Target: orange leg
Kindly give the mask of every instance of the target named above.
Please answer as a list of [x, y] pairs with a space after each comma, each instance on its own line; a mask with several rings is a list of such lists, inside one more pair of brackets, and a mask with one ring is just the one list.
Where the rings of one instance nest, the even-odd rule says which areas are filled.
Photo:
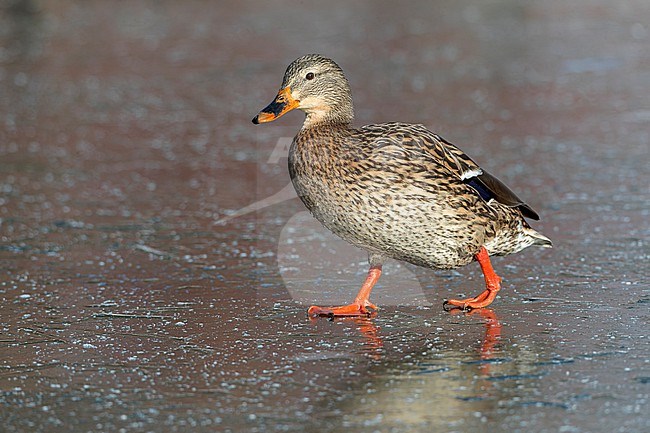
[[489, 259], [489, 255], [485, 247], [481, 247], [478, 254], [475, 257], [479, 263], [484, 274], [486, 286], [486, 290], [474, 298], [470, 298], [462, 300], [451, 299], [444, 302], [443, 307], [446, 311], [448, 305], [452, 306], [449, 310], [457, 308], [463, 310], [468, 310], [486, 307], [493, 302], [501, 286], [501, 278], [495, 272]]
[[378, 280], [381, 274], [381, 264], [370, 268], [366, 279], [352, 304], [336, 307], [323, 308], [318, 306], [311, 306], [308, 311], [309, 316], [341, 317], [360, 316], [370, 316], [371, 314], [367, 307], [377, 310], [379, 308], [369, 301], [369, 296], [372, 289]]

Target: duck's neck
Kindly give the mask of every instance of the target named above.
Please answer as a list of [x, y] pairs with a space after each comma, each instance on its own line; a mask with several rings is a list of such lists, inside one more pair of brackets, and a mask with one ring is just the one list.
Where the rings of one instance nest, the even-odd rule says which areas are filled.
[[307, 130], [325, 128], [330, 128], [328, 129], [336, 128], [340, 128], [344, 129], [351, 128], [352, 119], [324, 118], [311, 118], [307, 116], [302, 126], [302, 130]]
[[306, 116], [303, 124], [302, 129], [310, 129], [325, 126], [330, 127], [334, 125], [346, 127], [350, 127], [351, 124], [354, 118], [354, 112], [351, 100], [340, 103], [334, 108], [328, 107], [323, 109], [317, 108], [306, 111]]

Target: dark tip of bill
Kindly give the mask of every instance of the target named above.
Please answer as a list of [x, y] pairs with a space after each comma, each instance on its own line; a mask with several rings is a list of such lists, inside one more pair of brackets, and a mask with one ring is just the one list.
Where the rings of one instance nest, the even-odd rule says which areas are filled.
[[259, 120], [258, 119], [259, 115], [257, 115], [252, 119], [252, 123], [255, 124], [259, 124]]

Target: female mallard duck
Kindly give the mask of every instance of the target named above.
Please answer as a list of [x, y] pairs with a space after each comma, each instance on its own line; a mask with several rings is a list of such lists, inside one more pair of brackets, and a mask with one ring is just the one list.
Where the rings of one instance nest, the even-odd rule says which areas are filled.
[[513, 254], [531, 245], [550, 247], [552, 241], [531, 228], [523, 217], [539, 220], [538, 214], [499, 180], [482, 169], [460, 149], [421, 125], [401, 123], [372, 124], [357, 128], [350, 126], [354, 115], [350, 87], [341, 69], [333, 60], [314, 54], [300, 57], [288, 66], [277, 97], [252, 120], [255, 124], [269, 122], [296, 108], [306, 112], [304, 124], [292, 143], [289, 153], [289, 171], [294, 186], [303, 203], [320, 222], [338, 236], [368, 252], [370, 268], [366, 279], [353, 303], [345, 306], [326, 308], [311, 306], [308, 314], [315, 316], [353, 316], [370, 314], [368, 308], [377, 309], [369, 300], [371, 289], [380, 277], [383, 261], [391, 258], [434, 269], [453, 269], [478, 260], [485, 278], [486, 290], [476, 297], [462, 300], [448, 300], [442, 305], [465, 310], [485, 307], [494, 301], [502, 279], [494, 272], [488, 256]]

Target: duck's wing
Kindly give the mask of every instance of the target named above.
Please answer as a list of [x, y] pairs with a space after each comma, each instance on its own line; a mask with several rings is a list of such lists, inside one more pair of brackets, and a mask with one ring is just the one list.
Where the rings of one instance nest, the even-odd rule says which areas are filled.
[[416, 152], [419, 156], [424, 155], [428, 157], [434, 162], [445, 167], [462, 182], [472, 187], [481, 198], [488, 202], [493, 199], [500, 203], [509, 207], [518, 208], [524, 216], [535, 220], [539, 220], [538, 214], [499, 179], [484, 170], [459, 148], [440, 136], [430, 131], [423, 125], [391, 123], [379, 125], [369, 125], [361, 129], [371, 128], [375, 146], [382, 147], [389, 145], [395, 145], [407, 152]]

